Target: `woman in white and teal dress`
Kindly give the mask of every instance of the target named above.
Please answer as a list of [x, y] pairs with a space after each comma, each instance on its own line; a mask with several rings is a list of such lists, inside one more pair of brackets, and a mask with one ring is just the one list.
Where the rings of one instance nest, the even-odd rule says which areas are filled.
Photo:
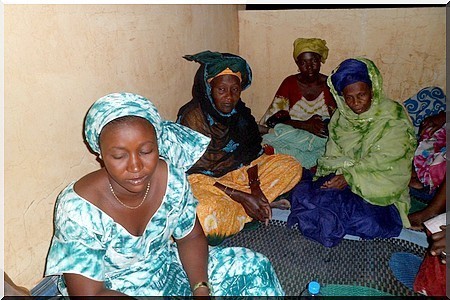
[[102, 97], [93, 104], [85, 118], [85, 138], [90, 147], [103, 162], [104, 167], [69, 184], [59, 195], [56, 203], [54, 225], [55, 230], [47, 259], [45, 275], [60, 275], [59, 285], [62, 295], [119, 296], [188, 295], [203, 296], [212, 295], [249, 296], [284, 295], [283, 290], [268, 259], [262, 255], [246, 248], [208, 248], [206, 239], [196, 215], [197, 200], [193, 196], [185, 171], [191, 167], [207, 148], [210, 139], [176, 123], [162, 120], [154, 105], [144, 97], [129, 93], [116, 93]]

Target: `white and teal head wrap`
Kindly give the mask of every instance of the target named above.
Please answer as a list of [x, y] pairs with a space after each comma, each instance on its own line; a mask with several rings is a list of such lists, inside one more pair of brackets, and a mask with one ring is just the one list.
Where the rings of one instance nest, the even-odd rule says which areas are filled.
[[181, 125], [170, 121], [163, 120], [159, 114], [156, 108], [149, 100], [142, 96], [131, 93], [111, 93], [99, 99], [92, 105], [87, 114], [85, 120], [85, 138], [90, 147], [95, 153], [100, 154], [99, 138], [102, 130], [107, 124], [113, 120], [126, 116], [136, 116], [141, 117], [147, 120], [154, 126], [158, 144], [159, 155], [167, 160], [172, 164], [183, 169], [187, 170], [202, 156], [210, 141], [208, 137]]

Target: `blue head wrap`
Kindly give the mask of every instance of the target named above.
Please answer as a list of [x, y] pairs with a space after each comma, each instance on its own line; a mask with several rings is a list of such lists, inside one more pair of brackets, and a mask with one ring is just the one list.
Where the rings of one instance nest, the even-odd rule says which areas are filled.
[[336, 72], [331, 75], [331, 80], [334, 87], [338, 94], [341, 96], [344, 88], [349, 85], [358, 82], [363, 82], [367, 84], [371, 87], [372, 83], [370, 79], [368, 69], [365, 63], [355, 59], [347, 59], [340, 64]]
[[142, 96], [130, 93], [114, 93], [105, 96], [99, 99], [92, 105], [87, 114], [85, 120], [85, 138], [90, 147], [95, 153], [100, 154], [100, 149], [99, 140], [102, 129], [111, 121], [125, 116], [134, 116], [141, 117], [149, 121], [155, 129], [158, 145], [159, 155], [167, 160], [172, 164], [186, 170], [190, 168], [204, 153], [210, 141], [208, 137], [181, 125], [170, 121], [166, 121], [162, 119], [154, 105], [147, 99]]

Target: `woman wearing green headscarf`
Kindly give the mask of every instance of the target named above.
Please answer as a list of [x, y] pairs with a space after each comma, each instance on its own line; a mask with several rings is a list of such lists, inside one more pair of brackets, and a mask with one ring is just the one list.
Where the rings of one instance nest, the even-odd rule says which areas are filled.
[[328, 84], [336, 100], [338, 109], [331, 118], [329, 126], [329, 138], [324, 156], [319, 159], [315, 181], [305, 179], [294, 189], [292, 199], [292, 212], [287, 221], [292, 225], [297, 223], [304, 234], [328, 246], [335, 246], [346, 233], [368, 239], [378, 237], [384, 238], [398, 236], [403, 226], [410, 227], [407, 216], [410, 206], [408, 183], [410, 179], [411, 165], [416, 143], [414, 129], [405, 109], [402, 105], [387, 98], [383, 93], [381, 74], [372, 61], [362, 58], [345, 60], [337, 67], [328, 80]]
[[241, 99], [241, 92], [251, 85], [252, 73], [249, 64], [241, 57], [234, 54], [206, 51], [192, 55], [185, 55], [185, 59], [201, 64], [195, 76], [191, 100], [179, 109], [177, 122], [211, 138], [211, 142], [203, 155], [188, 171], [190, 181], [194, 195], [200, 201], [197, 211], [201, 225], [211, 245], [219, 243], [226, 237], [238, 233], [244, 226], [253, 219], [267, 223], [271, 218], [271, 208], [281, 203], [289, 206], [289, 201], [273, 201], [279, 196], [291, 190], [301, 178], [301, 165], [291, 156], [283, 154], [267, 155], [263, 153], [258, 126], [250, 110]]

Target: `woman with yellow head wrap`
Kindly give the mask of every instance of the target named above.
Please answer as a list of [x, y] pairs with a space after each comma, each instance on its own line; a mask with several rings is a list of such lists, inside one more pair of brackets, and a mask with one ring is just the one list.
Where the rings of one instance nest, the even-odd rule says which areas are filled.
[[300, 54], [307, 52], [311, 52], [320, 55], [320, 59], [322, 63], [326, 63], [325, 62], [328, 56], [329, 49], [326, 45], [326, 41], [321, 39], [315, 38], [299, 38], [294, 41], [294, 47], [293, 56], [295, 61], [297, 62]]
[[271, 104], [259, 124], [274, 128], [273, 132], [263, 135], [263, 143], [272, 146], [276, 153], [282, 153], [289, 154], [297, 158], [305, 168], [310, 168], [316, 165], [318, 158], [324, 153], [326, 140], [328, 133], [327, 127], [328, 121], [337, 106], [326, 83], [328, 77], [320, 72], [321, 64], [325, 62], [328, 56], [328, 48], [325, 40], [317, 38], [297, 38], [293, 44], [293, 54], [294, 60], [298, 67], [299, 73], [286, 77], [280, 86]]
[[304, 236], [317, 241], [328, 247], [332, 247], [338, 244], [346, 234], [367, 239], [398, 237], [403, 227], [410, 227], [407, 215], [410, 208], [410, 198], [408, 186], [410, 179], [412, 160], [416, 143], [413, 126], [403, 106], [385, 96], [382, 77], [374, 62], [364, 57], [344, 60], [331, 74], [328, 83], [337, 103], [337, 109], [329, 123], [329, 135], [324, 156], [319, 159], [314, 179], [305, 175], [302, 180], [293, 190], [291, 196], [292, 209], [287, 222], [289, 226], [297, 225]]

